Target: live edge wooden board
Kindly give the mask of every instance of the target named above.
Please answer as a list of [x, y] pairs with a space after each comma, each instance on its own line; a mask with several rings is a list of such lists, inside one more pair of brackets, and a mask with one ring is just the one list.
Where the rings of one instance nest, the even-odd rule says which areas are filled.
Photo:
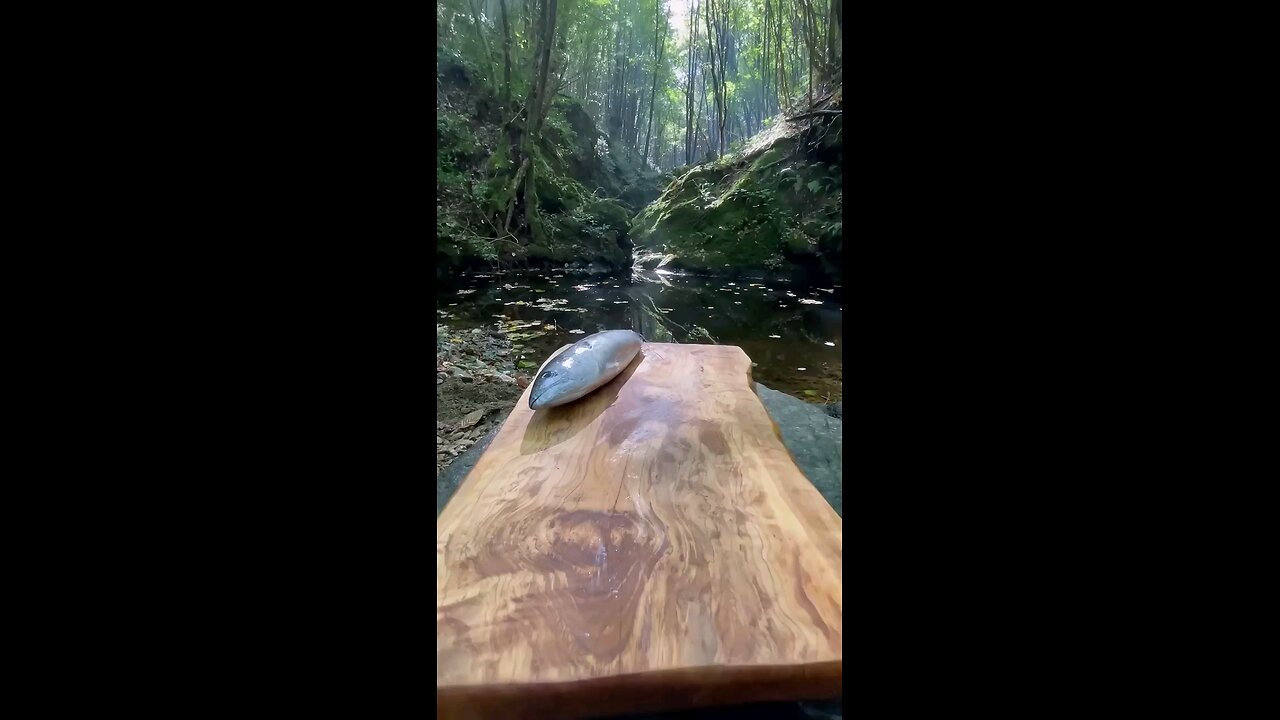
[[652, 344], [616, 379], [580, 401], [534, 413], [528, 407], [528, 391], [437, 520], [437, 713], [446, 718], [576, 718], [756, 701], [839, 697], [842, 672], [842, 520], [796, 466], [753, 389], [749, 358], [736, 346]]

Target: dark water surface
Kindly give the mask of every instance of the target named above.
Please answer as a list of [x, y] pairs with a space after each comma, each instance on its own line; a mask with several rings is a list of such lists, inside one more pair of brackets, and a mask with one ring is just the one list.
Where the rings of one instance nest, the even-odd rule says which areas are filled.
[[773, 388], [811, 401], [841, 400], [843, 289], [837, 285], [810, 285], [783, 279], [742, 277], [733, 279], [641, 270], [621, 277], [594, 275], [566, 270], [463, 274], [437, 289], [437, 322], [453, 329], [498, 328], [503, 322], [542, 323], [514, 331], [518, 333], [546, 333], [539, 337], [516, 339], [522, 361], [537, 366], [558, 348], [594, 332], [610, 329], [633, 329], [652, 342], [725, 344], [740, 346], [753, 361], [753, 379]]

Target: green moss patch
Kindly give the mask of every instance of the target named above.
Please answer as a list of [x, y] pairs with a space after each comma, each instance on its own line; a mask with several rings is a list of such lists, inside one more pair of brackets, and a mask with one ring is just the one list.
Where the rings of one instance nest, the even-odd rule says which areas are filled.
[[714, 162], [693, 167], [674, 178], [659, 197], [633, 218], [631, 234], [636, 246], [657, 253], [675, 255], [672, 266], [707, 271], [776, 269], [787, 263], [816, 264], [833, 273], [839, 273], [841, 189], [840, 168], [798, 150], [797, 138], [772, 131], [766, 142], [746, 144], [753, 150], [747, 155], [728, 155]]

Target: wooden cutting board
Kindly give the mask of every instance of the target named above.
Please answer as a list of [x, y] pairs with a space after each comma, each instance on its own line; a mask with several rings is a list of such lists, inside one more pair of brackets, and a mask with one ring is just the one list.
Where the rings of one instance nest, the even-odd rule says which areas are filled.
[[528, 407], [528, 390], [437, 520], [437, 713], [446, 718], [571, 718], [769, 700], [839, 697], [842, 671], [842, 521], [796, 466], [754, 390], [748, 356], [738, 347], [649, 343], [627, 370], [604, 387], [570, 405], [533, 412]]

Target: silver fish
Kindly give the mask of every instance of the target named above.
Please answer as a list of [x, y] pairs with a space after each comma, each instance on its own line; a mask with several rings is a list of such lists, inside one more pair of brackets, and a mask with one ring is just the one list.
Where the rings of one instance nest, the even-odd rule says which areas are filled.
[[623, 371], [640, 351], [643, 338], [632, 330], [608, 330], [585, 337], [566, 349], [546, 364], [531, 386], [528, 405], [533, 410], [559, 406], [580, 398], [607, 383]]

